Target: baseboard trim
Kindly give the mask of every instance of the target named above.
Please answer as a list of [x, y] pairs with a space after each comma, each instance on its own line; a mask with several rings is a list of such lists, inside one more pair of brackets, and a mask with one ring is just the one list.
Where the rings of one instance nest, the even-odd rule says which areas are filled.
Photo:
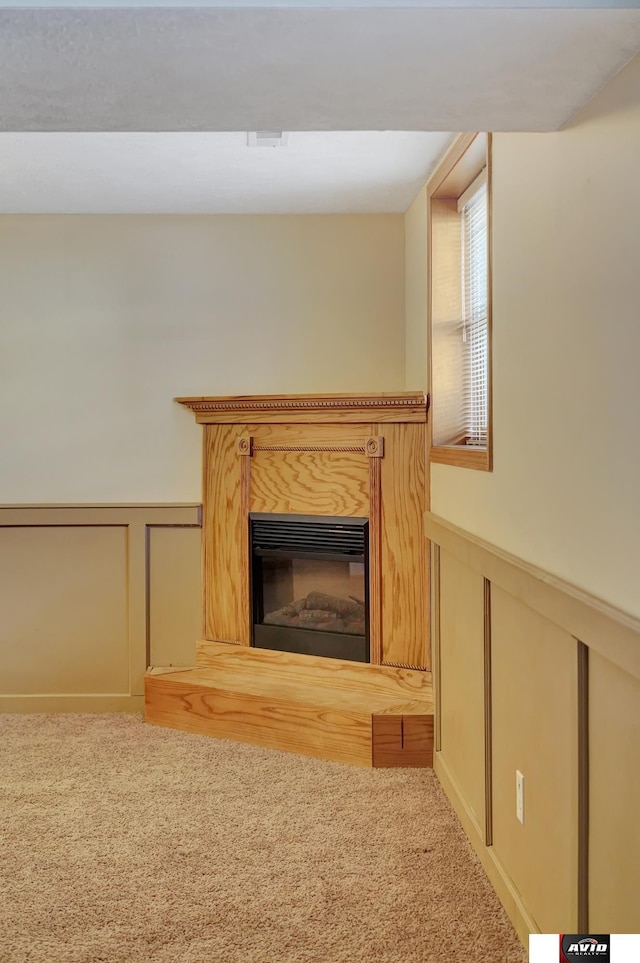
[[103, 712], [107, 713], [116, 712], [142, 712], [144, 707], [144, 696], [113, 694], [74, 695], [64, 694], [62, 695], [0, 695], [0, 713], [72, 713]]
[[441, 752], [435, 752], [434, 757], [434, 772], [460, 820], [466, 835], [478, 856], [487, 876], [524, 946], [528, 948], [528, 938], [530, 933], [539, 933], [540, 929], [527, 911], [517, 890], [508, 874], [497, 858], [492, 847], [485, 846], [477, 822], [473, 818], [455, 779], [442, 757]]

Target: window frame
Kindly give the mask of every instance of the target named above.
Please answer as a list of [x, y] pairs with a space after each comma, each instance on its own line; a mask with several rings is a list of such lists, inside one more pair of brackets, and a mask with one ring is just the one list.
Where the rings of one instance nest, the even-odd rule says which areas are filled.
[[[428, 458], [430, 462], [485, 471], [493, 470], [492, 392], [492, 186], [491, 133], [475, 133], [460, 134], [447, 151], [427, 182], [427, 315], [428, 377], [430, 408], [427, 431]], [[443, 199], [457, 200], [461, 197], [481, 172], [486, 167], [487, 228], [487, 447], [468, 446], [463, 444], [433, 444], [433, 413], [437, 408], [438, 400], [433, 391], [433, 340], [432, 336], [434, 291], [433, 262], [433, 222], [432, 205], [434, 200]], [[460, 244], [460, 259], [463, 250]]]

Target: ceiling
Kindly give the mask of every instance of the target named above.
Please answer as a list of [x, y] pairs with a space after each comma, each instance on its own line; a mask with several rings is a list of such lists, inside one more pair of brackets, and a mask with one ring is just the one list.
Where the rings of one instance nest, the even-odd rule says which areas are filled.
[[246, 133], [54, 133], [0, 134], [0, 211], [7, 213], [256, 213], [401, 213], [407, 208], [452, 137], [444, 132], [290, 132], [286, 148], [248, 148]]
[[[46, 0], [0, 4], [0, 212], [144, 212], [403, 211], [455, 130], [557, 130], [640, 50], [640, 2], [562, 4], [554, 0], [400, 0], [351, 0], [338, 7], [324, 0], [302, 3], [297, 0], [188, 3], [147, 2], [117, 6], [106, 0], [77, 2], [61, 8]], [[246, 148], [246, 130], [292, 131], [287, 148]]]

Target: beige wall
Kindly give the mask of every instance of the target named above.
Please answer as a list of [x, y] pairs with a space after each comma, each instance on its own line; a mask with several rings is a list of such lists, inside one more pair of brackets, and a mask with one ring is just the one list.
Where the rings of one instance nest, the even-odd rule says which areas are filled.
[[405, 362], [405, 384], [408, 389], [427, 389], [427, 209], [426, 188], [422, 187], [405, 215], [405, 319], [406, 329]]
[[[493, 254], [494, 470], [491, 474], [434, 464], [431, 471], [431, 504], [433, 512], [637, 616], [640, 612], [640, 510], [640, 451], [638, 444], [640, 329], [638, 306], [640, 195], [637, 164], [640, 157], [640, 60], [639, 56], [585, 108], [563, 132], [547, 134], [495, 134], [493, 140]], [[418, 216], [412, 208], [407, 218], [407, 266], [423, 258], [423, 241], [413, 239]], [[423, 311], [418, 296], [408, 298], [407, 343], [419, 344], [415, 328]], [[414, 277], [407, 293], [421, 290]]]
[[[640, 197], [636, 176], [640, 149], [640, 60], [639, 56], [561, 132], [549, 134], [493, 134], [493, 275], [494, 471], [487, 473], [442, 465], [431, 465], [431, 510], [426, 529], [434, 540], [434, 650], [439, 746], [434, 766], [522, 939], [530, 931], [554, 932], [586, 926], [606, 932], [639, 932], [640, 840], [636, 823], [640, 798], [640, 578], [640, 455], [638, 447], [640, 328], [638, 304]], [[420, 321], [426, 314], [426, 287], [416, 273], [425, 256], [426, 218], [415, 204], [406, 215], [407, 385], [419, 367], [408, 346], [420, 347]], [[515, 819], [515, 769], [525, 775], [525, 824]], [[589, 764], [589, 784], [579, 783], [580, 762]]]
[[201, 432], [190, 413], [171, 402], [178, 395], [379, 390], [398, 390], [404, 383], [404, 231], [402, 215], [306, 216], [6, 216], [0, 217], [0, 303], [0, 436], [3, 442], [0, 503], [177, 502], [201, 500]]
[[105, 711], [141, 708], [146, 665], [194, 665], [196, 641], [201, 635], [200, 551], [200, 506], [115, 506], [0, 508], [0, 711]]

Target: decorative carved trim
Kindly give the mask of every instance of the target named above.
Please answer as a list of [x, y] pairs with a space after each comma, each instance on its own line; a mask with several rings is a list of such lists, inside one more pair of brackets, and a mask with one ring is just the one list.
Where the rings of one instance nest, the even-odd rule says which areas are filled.
[[384, 438], [380, 436], [369, 436], [362, 445], [280, 445], [254, 444], [252, 436], [242, 436], [237, 441], [236, 450], [239, 455], [252, 455], [256, 452], [312, 452], [363, 453], [370, 457], [380, 458], [384, 456]]
[[369, 457], [381, 458], [384, 454], [384, 438], [380, 436], [369, 436], [362, 445], [280, 445], [254, 444], [252, 436], [241, 436], [236, 443], [236, 450], [239, 455], [246, 456], [251, 456], [256, 452], [316, 452], [357, 453], [365, 454]]
[[239, 455], [246, 456], [251, 456], [253, 451], [253, 440], [251, 436], [242, 436], [237, 439], [236, 446], [236, 450]]
[[365, 448], [366, 454], [370, 457], [375, 457], [380, 458], [384, 456], [384, 438], [380, 436], [371, 436], [366, 439]]
[[422, 392], [407, 392], [387, 395], [325, 395], [233, 397], [182, 397], [174, 400], [196, 412], [245, 412], [256, 411], [306, 411], [315, 410], [325, 412], [332, 409], [339, 411], [361, 409], [365, 412], [373, 408], [396, 409], [413, 409], [424, 406], [426, 416], [427, 402], [426, 395]]
[[253, 445], [253, 452], [262, 451], [301, 452], [343, 452], [366, 453], [365, 446], [313, 445]]
[[401, 668], [414, 670], [422, 672], [427, 672], [430, 671], [423, 666], [419, 666], [407, 663], [394, 662], [385, 660], [381, 664], [382, 666], [387, 667]]

